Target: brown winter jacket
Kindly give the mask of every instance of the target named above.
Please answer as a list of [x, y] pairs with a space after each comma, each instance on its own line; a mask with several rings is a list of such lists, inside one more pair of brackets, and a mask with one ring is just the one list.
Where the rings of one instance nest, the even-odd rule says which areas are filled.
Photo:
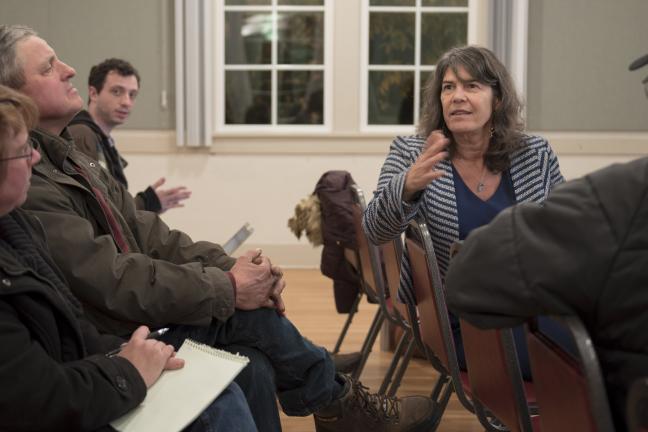
[[[115, 334], [126, 335], [142, 324], [155, 327], [173, 324], [208, 325], [212, 319], [225, 320], [234, 312], [234, 291], [226, 271], [232, 267], [235, 260], [227, 255], [220, 246], [207, 242], [194, 242], [183, 232], [172, 230], [154, 213], [136, 210], [131, 195], [93, 160], [76, 150], [66, 130], [58, 137], [41, 130], [35, 130], [31, 134], [43, 159], [33, 169], [32, 184], [24, 207], [39, 217], [45, 228], [49, 245], [54, 259], [63, 272], [74, 292], [84, 305], [87, 316], [100, 330]], [[105, 213], [91, 190], [91, 186], [102, 192], [128, 244], [129, 252], [119, 250]], [[76, 173], [73, 163], [86, 172], [87, 180]]]
[[346, 313], [350, 312], [361, 285], [360, 280], [347, 261], [344, 254], [344, 249], [357, 250], [356, 235], [352, 217], [353, 196], [351, 190], [351, 185], [356, 184], [348, 171], [328, 171], [322, 175], [317, 184], [314, 192], [319, 196], [322, 221], [322, 235], [324, 247], [322, 251], [321, 266], [322, 274], [334, 280], [334, 292], [337, 312]]

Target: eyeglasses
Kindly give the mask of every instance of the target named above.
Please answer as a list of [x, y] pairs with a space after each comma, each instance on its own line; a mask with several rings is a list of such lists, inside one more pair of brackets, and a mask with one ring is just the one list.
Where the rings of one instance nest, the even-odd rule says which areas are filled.
[[27, 159], [28, 162], [31, 162], [33, 156], [34, 150], [34, 145], [32, 139], [28, 138], [23, 151], [20, 155], [3, 158], [0, 158], [0, 162], [2, 162], [19, 159]]

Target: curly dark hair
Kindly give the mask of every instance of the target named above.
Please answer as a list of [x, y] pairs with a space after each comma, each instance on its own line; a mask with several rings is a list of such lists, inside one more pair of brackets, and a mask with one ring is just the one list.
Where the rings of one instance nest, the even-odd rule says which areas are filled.
[[508, 168], [510, 164], [510, 155], [522, 146], [523, 121], [521, 116], [522, 110], [522, 105], [518, 97], [511, 77], [506, 68], [491, 51], [485, 48], [476, 46], [465, 46], [451, 49], [444, 54], [438, 62], [434, 73], [429, 77], [424, 89], [424, 103], [417, 131], [420, 136], [427, 137], [434, 130], [442, 130], [451, 141], [449, 150], [451, 158], [456, 150], [456, 144], [452, 135], [445, 123], [440, 96], [444, 77], [449, 67], [457, 76], [460, 66], [475, 80], [491, 87], [494, 95], [491, 119], [492, 127], [492, 136], [485, 157], [485, 162], [488, 169], [494, 172], [500, 172]]
[[102, 90], [106, 80], [106, 76], [113, 70], [123, 77], [135, 76], [139, 87], [140, 83], [140, 77], [138, 72], [131, 63], [125, 60], [114, 58], [109, 58], [91, 68], [88, 80], [88, 85], [94, 87], [99, 94]]

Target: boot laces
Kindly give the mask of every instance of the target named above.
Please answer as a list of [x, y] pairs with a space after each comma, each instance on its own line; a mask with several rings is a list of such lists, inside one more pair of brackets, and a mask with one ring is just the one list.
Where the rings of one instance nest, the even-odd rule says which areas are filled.
[[368, 414], [369, 417], [384, 422], [398, 422], [400, 413], [400, 401], [395, 397], [390, 397], [378, 394], [372, 394], [368, 392], [368, 388], [355, 381], [353, 383], [353, 397], [351, 402]]

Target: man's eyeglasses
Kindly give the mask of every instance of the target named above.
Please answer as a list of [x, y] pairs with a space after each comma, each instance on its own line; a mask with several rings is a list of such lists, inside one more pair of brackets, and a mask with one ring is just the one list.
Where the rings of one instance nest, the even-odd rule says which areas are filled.
[[20, 155], [13, 156], [4, 158], [0, 158], [0, 162], [2, 162], [19, 159], [27, 159], [30, 163], [33, 157], [34, 147], [33, 140], [29, 137]]

